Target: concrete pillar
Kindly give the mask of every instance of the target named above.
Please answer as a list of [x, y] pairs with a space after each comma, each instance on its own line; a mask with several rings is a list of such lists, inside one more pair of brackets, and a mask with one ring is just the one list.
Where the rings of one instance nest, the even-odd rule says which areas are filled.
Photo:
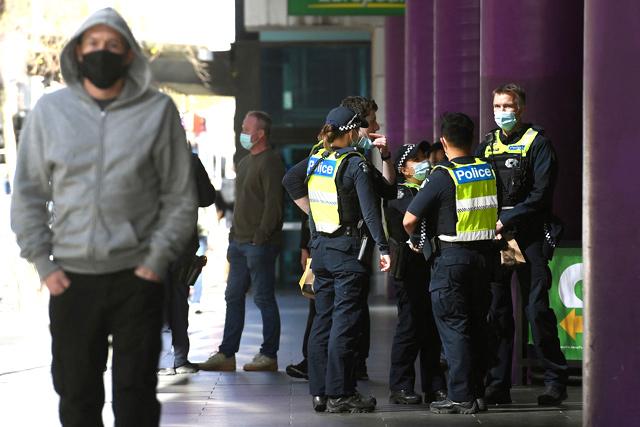
[[637, 258], [640, 251], [640, 202], [634, 162], [640, 155], [640, 144], [637, 134], [640, 63], [640, 39], [632, 29], [637, 27], [640, 5], [636, 0], [618, 0], [613, 8], [608, 0], [585, 0], [584, 67], [584, 184], [583, 188], [584, 230], [583, 236], [585, 261], [586, 318], [584, 354], [584, 426], [640, 426], [640, 413], [637, 409], [637, 395], [640, 388], [640, 341], [637, 334], [640, 329], [640, 291], [639, 287], [640, 265]]
[[432, 140], [434, 135], [433, 112], [434, 99], [433, 94], [433, 6], [434, 0], [407, 0], [405, 15], [405, 107], [404, 111], [405, 117], [404, 126], [406, 143], [416, 143], [423, 139]]
[[384, 131], [391, 146], [392, 152], [395, 153], [396, 149], [404, 143], [404, 82], [405, 58], [404, 53], [405, 25], [403, 16], [385, 17], [385, 106]]
[[470, 116], [476, 125], [476, 137], [479, 133], [479, 89], [480, 81], [479, 77], [480, 63], [480, 2], [476, 0], [435, 0], [434, 23], [435, 51], [435, 71], [434, 80], [435, 102], [434, 111], [435, 135], [439, 136], [440, 117], [446, 112], [462, 112]]

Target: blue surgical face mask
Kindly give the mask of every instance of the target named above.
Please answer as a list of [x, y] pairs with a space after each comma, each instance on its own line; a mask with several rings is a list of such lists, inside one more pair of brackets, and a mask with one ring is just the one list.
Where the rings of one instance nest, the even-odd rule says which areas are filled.
[[415, 165], [414, 166], [414, 171], [413, 178], [419, 181], [424, 181], [429, 173], [431, 168], [431, 163], [427, 160], [425, 160]]
[[366, 153], [370, 150], [372, 146], [372, 142], [369, 138], [365, 136], [361, 136], [358, 141], [353, 146], [361, 150], [365, 153]]
[[247, 150], [250, 150], [252, 146], [251, 135], [245, 133], [241, 133], [240, 138], [240, 143], [243, 148]]
[[494, 114], [494, 118], [497, 125], [502, 129], [507, 132], [511, 130], [516, 126], [517, 120], [515, 112], [509, 111], [495, 111]]

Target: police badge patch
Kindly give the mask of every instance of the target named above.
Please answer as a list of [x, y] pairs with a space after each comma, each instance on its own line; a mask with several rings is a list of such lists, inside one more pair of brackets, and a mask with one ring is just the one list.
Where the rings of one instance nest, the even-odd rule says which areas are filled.
[[510, 158], [505, 161], [505, 166], [510, 169], [515, 168], [519, 167], [519, 163], [518, 159], [514, 158]]

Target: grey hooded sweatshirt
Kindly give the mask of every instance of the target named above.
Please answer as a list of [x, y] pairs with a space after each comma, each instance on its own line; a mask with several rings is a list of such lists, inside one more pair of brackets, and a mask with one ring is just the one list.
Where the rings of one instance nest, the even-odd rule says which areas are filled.
[[[169, 263], [177, 257], [191, 236], [196, 223], [197, 201], [191, 168], [191, 159], [178, 111], [170, 98], [150, 87], [151, 75], [149, 65], [123, 18], [110, 7], [99, 11], [89, 17], [64, 48], [61, 54], [61, 68], [67, 87], [42, 97], [27, 118], [20, 139], [11, 210], [11, 223], [23, 256], [35, 265], [41, 279], [60, 268], [71, 272], [89, 274], [104, 274], [143, 265], [163, 277]], [[122, 33], [136, 56], [129, 67], [123, 92], [103, 111], [84, 89], [75, 52], [75, 48], [83, 31], [98, 24], [105, 24]], [[46, 207], [52, 201], [52, 210]]]

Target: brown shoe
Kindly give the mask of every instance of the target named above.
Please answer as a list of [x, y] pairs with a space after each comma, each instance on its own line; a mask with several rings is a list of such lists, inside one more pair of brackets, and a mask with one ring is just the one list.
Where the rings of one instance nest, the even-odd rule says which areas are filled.
[[269, 371], [273, 372], [278, 371], [278, 366], [276, 358], [271, 358], [261, 353], [256, 354], [251, 362], [244, 365], [243, 368], [246, 371]]

